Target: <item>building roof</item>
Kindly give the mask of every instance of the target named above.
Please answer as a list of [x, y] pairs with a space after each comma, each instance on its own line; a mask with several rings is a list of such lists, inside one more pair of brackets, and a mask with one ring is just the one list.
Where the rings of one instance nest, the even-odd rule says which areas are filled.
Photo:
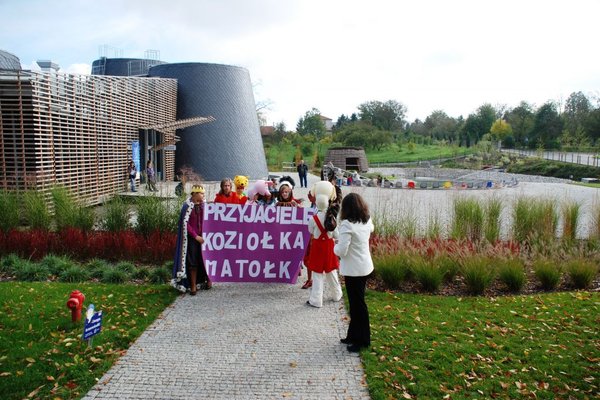
[[0, 50], [0, 69], [9, 70], [22, 70], [20, 61], [18, 57], [6, 51]]
[[262, 136], [269, 136], [273, 135], [275, 130], [274, 126], [260, 126], [260, 132]]

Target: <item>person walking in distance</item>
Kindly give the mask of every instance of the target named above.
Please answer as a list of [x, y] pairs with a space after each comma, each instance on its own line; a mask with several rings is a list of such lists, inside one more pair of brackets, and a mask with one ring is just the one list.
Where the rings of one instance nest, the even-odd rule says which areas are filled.
[[135, 164], [133, 160], [131, 160], [128, 167], [128, 174], [130, 182], [132, 192], [136, 192], [136, 187], [135, 180], [137, 176], [137, 170]]
[[300, 182], [301, 187], [307, 188], [307, 179], [308, 167], [304, 162], [304, 160], [300, 160], [300, 162], [297, 167], [297, 171], [299, 176]]
[[157, 191], [156, 184], [156, 174], [154, 170], [153, 164], [151, 160], [148, 160], [147, 163], [146, 167], [147, 183], [148, 190], [156, 192]]

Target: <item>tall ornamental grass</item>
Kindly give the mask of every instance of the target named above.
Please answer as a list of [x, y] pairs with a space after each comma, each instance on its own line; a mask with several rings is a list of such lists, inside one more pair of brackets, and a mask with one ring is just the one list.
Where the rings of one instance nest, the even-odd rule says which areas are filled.
[[493, 258], [491, 258], [479, 255], [473, 255], [475, 256], [465, 258], [462, 264], [461, 273], [463, 277], [469, 293], [475, 295], [479, 295], [483, 294], [493, 281], [496, 275]]
[[412, 258], [406, 254], [391, 254], [389, 255], [383, 255], [374, 258], [375, 271], [390, 289], [398, 289], [402, 283], [409, 279], [412, 275]]
[[550, 241], [555, 237], [558, 218], [553, 201], [546, 199], [539, 199], [527, 197], [520, 197], [515, 202], [513, 208], [513, 239], [518, 242], [531, 244], [535, 239], [545, 243]]
[[415, 279], [425, 291], [432, 293], [438, 290], [444, 278], [444, 271], [440, 265], [434, 262], [430, 262], [422, 257], [417, 257], [413, 260], [413, 264], [412, 268]]
[[596, 201], [593, 205], [591, 211], [591, 221], [589, 234], [589, 238], [597, 241], [600, 240], [600, 202]]
[[3, 190], [0, 193], [0, 231], [7, 232], [18, 227], [19, 223], [20, 214], [19, 213], [20, 208], [18, 195], [14, 192]]
[[481, 239], [483, 231], [484, 219], [484, 211], [478, 200], [474, 198], [459, 197], [454, 200], [453, 206], [454, 212], [451, 228], [450, 236], [454, 239], [460, 240], [467, 239], [478, 243]]
[[500, 236], [501, 216], [502, 211], [503, 207], [501, 200], [497, 197], [490, 197], [485, 204], [485, 220], [484, 235], [486, 240], [490, 243], [494, 243], [499, 240]]
[[553, 260], [546, 258], [538, 258], [533, 263], [533, 270], [536, 277], [539, 281], [543, 290], [547, 291], [554, 290], [557, 286], [560, 281], [561, 275], [561, 268], [560, 264]]
[[130, 215], [130, 206], [119, 196], [115, 196], [110, 201], [105, 204], [105, 213], [100, 222], [101, 229], [111, 232], [115, 232], [127, 230], [131, 228]]
[[526, 276], [523, 262], [517, 258], [505, 258], [498, 260], [497, 266], [499, 279], [507, 288], [510, 292], [517, 293], [521, 291], [526, 282]]
[[563, 203], [561, 210], [562, 211], [563, 225], [563, 240], [570, 242], [575, 241], [580, 218], [581, 204], [577, 202], [572, 201]]
[[375, 227], [375, 231], [378, 235], [386, 237], [397, 236], [401, 236], [403, 230], [402, 226], [404, 217], [400, 211], [391, 209], [387, 203], [382, 205], [380, 204], [376, 207], [374, 207], [374, 211], [371, 215], [373, 223]]
[[567, 262], [565, 269], [570, 279], [572, 286], [576, 289], [585, 289], [591, 286], [594, 279], [598, 272], [598, 265], [589, 260], [579, 258], [577, 259], [573, 259]]
[[47, 206], [47, 202], [42, 193], [32, 190], [27, 190], [23, 195], [23, 216], [26, 224], [33, 229], [39, 229], [50, 230], [51, 216]]
[[436, 211], [429, 215], [427, 228], [426, 233], [426, 238], [431, 239], [437, 239], [442, 237], [443, 233], [443, 228], [439, 213]]
[[452, 257], [447, 254], [442, 254], [434, 257], [432, 261], [443, 273], [444, 281], [448, 283], [452, 282], [460, 270], [460, 262], [456, 258]]
[[91, 231], [95, 222], [95, 214], [93, 209], [78, 204], [73, 196], [68, 189], [62, 186], [56, 186], [51, 189], [51, 194], [54, 206], [54, 220], [57, 231], [61, 231], [70, 227], [80, 229], [87, 232]]
[[156, 196], [144, 196], [137, 199], [137, 222], [135, 228], [137, 232], [147, 237], [153, 232], [175, 232], [177, 228], [177, 224], [179, 213], [179, 207], [172, 201], [164, 201]]

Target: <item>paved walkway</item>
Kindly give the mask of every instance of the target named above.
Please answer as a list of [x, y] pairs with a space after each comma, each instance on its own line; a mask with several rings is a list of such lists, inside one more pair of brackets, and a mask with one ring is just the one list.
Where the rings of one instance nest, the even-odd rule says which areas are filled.
[[348, 352], [338, 340], [346, 335], [347, 317], [343, 302], [333, 302], [327, 291], [323, 308], [317, 309], [305, 305], [309, 293], [299, 287], [305, 278], [299, 278], [296, 285], [274, 284], [216, 284], [210, 291], [199, 291], [197, 296], [182, 295], [149, 327], [124, 355], [87, 394], [84, 399], [299, 399], [369, 399], [359, 355]]

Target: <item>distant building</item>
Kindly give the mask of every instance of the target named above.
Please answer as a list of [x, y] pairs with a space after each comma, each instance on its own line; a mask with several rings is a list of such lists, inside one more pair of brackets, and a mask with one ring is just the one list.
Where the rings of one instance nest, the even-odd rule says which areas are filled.
[[262, 137], [271, 136], [273, 136], [275, 132], [275, 127], [273, 126], [260, 126], [260, 132]]
[[327, 132], [331, 132], [333, 127], [333, 120], [330, 118], [320, 115], [319, 116], [320, 120], [322, 121], [324, 125]]
[[365, 152], [362, 147], [333, 147], [329, 148], [324, 160], [324, 166], [330, 162], [336, 167], [345, 170], [350, 171], [367, 172], [369, 167]]

